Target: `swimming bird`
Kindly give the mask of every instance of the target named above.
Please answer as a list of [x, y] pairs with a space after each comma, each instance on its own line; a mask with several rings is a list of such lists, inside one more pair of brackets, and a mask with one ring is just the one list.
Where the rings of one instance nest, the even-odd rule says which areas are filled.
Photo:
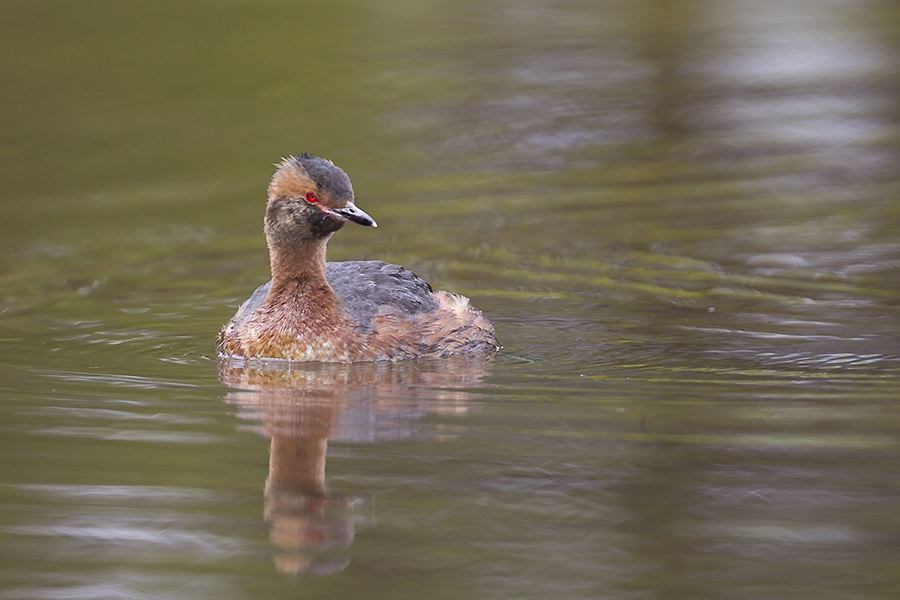
[[348, 362], [433, 357], [455, 354], [491, 354], [499, 349], [492, 324], [462, 296], [442, 291], [434, 292], [429, 284], [403, 267], [378, 261], [326, 262], [326, 245], [331, 236], [347, 223], [377, 228], [375, 220], [355, 205], [353, 188], [346, 173], [327, 159], [302, 154], [282, 160], [269, 185], [264, 227], [269, 252], [272, 280], [258, 288], [222, 329], [217, 344], [219, 355], [250, 358], [278, 358], [296, 361]]

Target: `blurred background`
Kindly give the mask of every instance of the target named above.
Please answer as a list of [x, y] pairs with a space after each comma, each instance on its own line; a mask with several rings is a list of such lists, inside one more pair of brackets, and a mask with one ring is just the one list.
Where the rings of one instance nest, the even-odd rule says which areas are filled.
[[[399, 1], [122, 3], [9, 0], [0, 11], [0, 598], [425, 598], [896, 598], [900, 590], [900, 169], [900, 5], [888, 0]], [[217, 370], [214, 344], [218, 329], [269, 273], [262, 223], [266, 184], [280, 158], [303, 151], [328, 158], [349, 172], [359, 205], [379, 222], [378, 230], [347, 227], [328, 245], [331, 260], [378, 259], [405, 265], [440, 288], [466, 294], [494, 323], [504, 349], [494, 361], [299, 369], [275, 379]], [[273, 496], [283, 466], [310, 474], [301, 500]]]

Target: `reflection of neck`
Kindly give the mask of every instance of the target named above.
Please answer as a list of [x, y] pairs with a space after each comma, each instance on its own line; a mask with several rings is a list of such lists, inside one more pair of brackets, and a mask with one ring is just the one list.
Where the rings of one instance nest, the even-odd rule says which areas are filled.
[[327, 443], [327, 437], [297, 437], [282, 435], [272, 435], [270, 453], [269, 477], [266, 486], [268, 492], [287, 492], [309, 497], [324, 497], [327, 493], [325, 482], [325, 462]]

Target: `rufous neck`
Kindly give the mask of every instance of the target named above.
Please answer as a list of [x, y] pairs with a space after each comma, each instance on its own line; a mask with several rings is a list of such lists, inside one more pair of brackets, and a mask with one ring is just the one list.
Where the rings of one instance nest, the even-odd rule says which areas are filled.
[[326, 260], [326, 240], [316, 240], [286, 247], [270, 245], [269, 250], [273, 284], [280, 283], [290, 280], [299, 280], [320, 283], [325, 282]]

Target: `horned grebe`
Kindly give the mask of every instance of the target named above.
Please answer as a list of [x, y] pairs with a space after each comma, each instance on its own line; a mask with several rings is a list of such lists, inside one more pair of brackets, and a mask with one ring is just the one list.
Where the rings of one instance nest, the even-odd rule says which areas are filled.
[[401, 267], [377, 261], [357, 261], [326, 263], [326, 243], [347, 222], [376, 227], [376, 221], [354, 205], [354, 196], [348, 174], [328, 160], [303, 154], [283, 160], [269, 185], [265, 221], [265, 232], [269, 249], [272, 280], [258, 288], [220, 332], [217, 348], [221, 355], [251, 358], [271, 357], [300, 361], [345, 362], [491, 353], [499, 349], [492, 324], [463, 297], [443, 291], [434, 292], [429, 284]]

